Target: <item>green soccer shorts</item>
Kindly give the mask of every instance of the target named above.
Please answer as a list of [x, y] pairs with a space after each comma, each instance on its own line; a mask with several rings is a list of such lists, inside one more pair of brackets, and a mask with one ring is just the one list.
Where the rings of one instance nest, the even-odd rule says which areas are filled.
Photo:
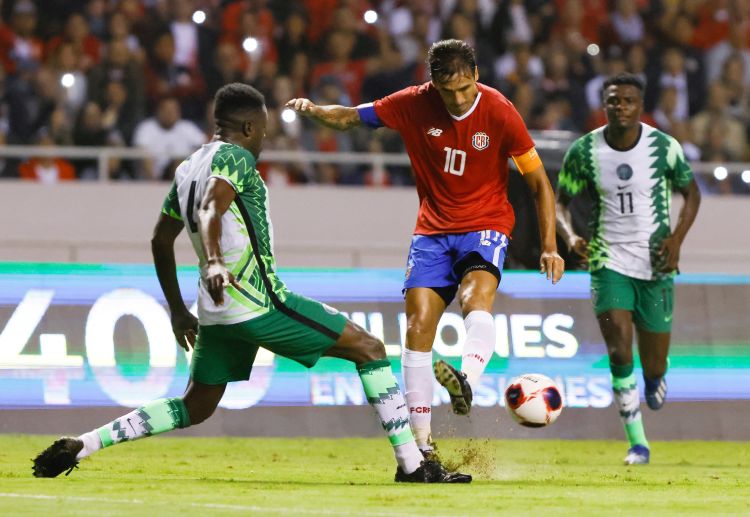
[[259, 347], [265, 348], [276, 354], [296, 361], [309, 368], [336, 342], [344, 330], [348, 320], [336, 310], [319, 302], [290, 292], [282, 305], [272, 307], [270, 312], [256, 318], [236, 324], [200, 326], [193, 353], [190, 370], [192, 379], [199, 382], [212, 385], [249, 379], [253, 363]]
[[674, 283], [672, 278], [657, 280], [643, 280], [630, 277], [606, 268], [602, 268], [591, 272], [591, 292], [594, 311], [597, 316], [607, 310], [614, 309], [627, 310], [632, 312], [635, 325], [641, 329], [652, 332], [667, 333], [671, 332], [673, 311], [673, 301]]

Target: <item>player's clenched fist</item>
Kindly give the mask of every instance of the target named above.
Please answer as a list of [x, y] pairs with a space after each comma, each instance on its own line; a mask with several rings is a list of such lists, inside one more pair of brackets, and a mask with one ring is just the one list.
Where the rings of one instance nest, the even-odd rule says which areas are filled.
[[303, 115], [307, 115], [312, 113], [312, 109], [317, 106], [313, 102], [308, 99], [304, 98], [296, 98], [287, 102], [286, 107], [294, 110], [299, 113]]
[[564, 261], [557, 252], [545, 252], [541, 254], [540, 263], [540, 272], [546, 275], [548, 280], [552, 280], [552, 283], [555, 284], [560, 280], [564, 272]]

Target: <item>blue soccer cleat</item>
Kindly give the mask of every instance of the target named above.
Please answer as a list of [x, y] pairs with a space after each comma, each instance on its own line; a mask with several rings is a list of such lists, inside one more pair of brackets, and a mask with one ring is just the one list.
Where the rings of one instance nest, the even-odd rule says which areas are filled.
[[657, 410], [661, 408], [666, 400], [667, 389], [667, 385], [664, 375], [661, 378], [653, 380], [644, 377], [645, 385], [644, 394], [648, 407], [652, 410]]
[[646, 447], [642, 445], [635, 445], [628, 450], [628, 453], [624, 459], [624, 465], [642, 465], [649, 464], [650, 460], [650, 450]]

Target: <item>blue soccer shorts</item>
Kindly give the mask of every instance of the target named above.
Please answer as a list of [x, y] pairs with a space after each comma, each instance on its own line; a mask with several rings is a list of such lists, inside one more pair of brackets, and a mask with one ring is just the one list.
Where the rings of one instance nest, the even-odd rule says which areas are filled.
[[419, 287], [432, 288], [449, 304], [453, 298], [464, 275], [474, 270], [484, 270], [493, 274], [499, 282], [509, 240], [506, 235], [494, 230], [484, 230], [459, 234], [413, 235], [407, 263], [403, 292], [410, 288]]

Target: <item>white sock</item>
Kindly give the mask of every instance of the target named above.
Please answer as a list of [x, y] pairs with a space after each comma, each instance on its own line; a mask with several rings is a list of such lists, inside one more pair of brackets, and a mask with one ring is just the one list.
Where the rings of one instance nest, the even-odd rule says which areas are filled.
[[78, 439], [83, 440], [84, 446], [75, 458], [79, 460], [89, 456], [103, 447], [97, 430], [93, 430], [79, 436]]
[[489, 312], [476, 310], [469, 313], [464, 320], [467, 333], [463, 352], [461, 370], [465, 373], [474, 393], [477, 392], [479, 380], [494, 352], [496, 339], [494, 318]]
[[410, 474], [419, 468], [424, 458], [414, 441], [410, 441], [410, 442], [400, 445], [394, 447], [394, 453], [398, 464], [406, 474]]
[[415, 351], [404, 348], [402, 355], [402, 369], [404, 384], [404, 392], [409, 411], [411, 427], [417, 446], [423, 450], [431, 450], [430, 440], [431, 428], [431, 410], [434, 388], [432, 365], [432, 351], [426, 352]]

